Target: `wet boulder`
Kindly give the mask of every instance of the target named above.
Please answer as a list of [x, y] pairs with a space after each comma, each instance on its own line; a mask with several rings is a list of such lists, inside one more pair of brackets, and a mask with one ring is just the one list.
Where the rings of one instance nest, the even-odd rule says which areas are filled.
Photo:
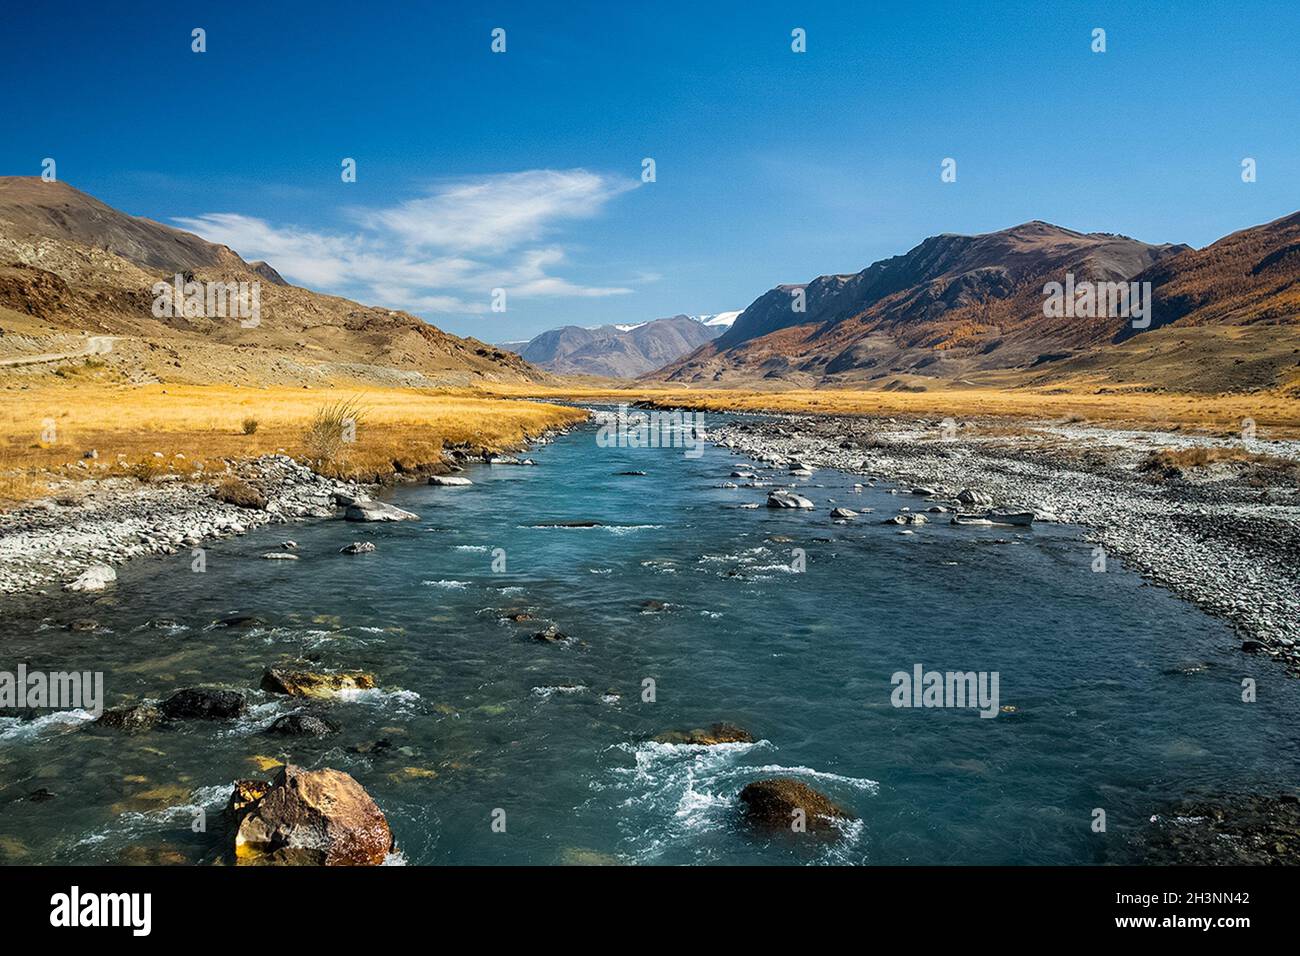
[[229, 809], [233, 833], [231, 849], [237, 865], [302, 865], [349, 866], [381, 864], [394, 847], [394, 839], [383, 813], [360, 784], [349, 774], [333, 769], [307, 770], [291, 764], [284, 766], [274, 780], [264, 785], [254, 781], [240, 781], [232, 795]]
[[836, 804], [824, 795], [798, 780], [790, 778], [776, 778], [752, 782], [746, 785], [739, 794], [747, 822], [757, 827], [773, 830], [796, 830], [796, 821], [801, 821], [807, 831], [831, 829], [836, 821], [854, 819], [854, 815]]
[[345, 519], [349, 521], [362, 522], [388, 522], [410, 520], [419, 520], [419, 516], [414, 513], [383, 502], [367, 500], [353, 503], [346, 508]]
[[669, 731], [656, 736], [653, 741], [660, 743], [712, 746], [733, 743], [751, 743], [755, 740], [750, 732], [734, 724], [726, 722], [719, 722], [702, 729], [694, 729], [687, 731]]
[[771, 508], [811, 510], [815, 507], [814, 502], [803, 496], [786, 490], [777, 490], [769, 493], [767, 500], [767, 506]]
[[428, 485], [439, 486], [454, 487], [469, 486], [474, 483], [468, 478], [457, 476], [441, 476], [435, 475], [428, 478]]
[[103, 712], [95, 723], [101, 726], [133, 732], [152, 729], [164, 720], [164, 714], [158, 706], [151, 704], [135, 704], [109, 709]]
[[294, 713], [281, 716], [267, 729], [266, 733], [281, 736], [306, 737], [322, 737], [337, 733], [340, 729], [339, 725], [322, 716], [309, 713]]
[[268, 666], [264, 672], [260, 685], [262, 690], [272, 693], [302, 697], [325, 698], [343, 691], [372, 689], [377, 686], [374, 675], [360, 671], [328, 673], [302, 670], [298, 671]]
[[903, 525], [918, 525], [927, 523], [928, 519], [923, 514], [917, 513], [901, 513], [887, 519], [884, 519], [883, 524]]
[[166, 718], [173, 720], [192, 719], [215, 720], [231, 719], [240, 716], [246, 712], [247, 707], [244, 695], [234, 691], [209, 688], [187, 688], [176, 692], [161, 703], [158, 708]]
[[840, 520], [848, 520], [858, 517], [858, 512], [851, 509], [841, 507], [837, 507], [832, 510], [830, 514], [833, 519]]
[[107, 564], [97, 563], [89, 566], [75, 579], [64, 585], [64, 590], [75, 592], [91, 592], [104, 590], [107, 586], [115, 582], [117, 578], [115, 570]]
[[217, 621], [215, 626], [223, 628], [238, 629], [246, 629], [266, 624], [267, 623], [263, 618], [253, 615], [234, 615]]
[[985, 507], [989, 507], [993, 505], [993, 498], [989, 495], [983, 492], [970, 489], [962, 489], [958, 494], [956, 500], [961, 504], [970, 508]]
[[355, 541], [340, 549], [339, 553], [352, 555], [366, 553], [370, 553], [376, 551], [376, 546], [373, 542], [365, 541]]
[[534, 639], [542, 642], [551, 643], [560, 643], [568, 639], [567, 635], [561, 631], [556, 625], [550, 624], [544, 630], [534, 633]]

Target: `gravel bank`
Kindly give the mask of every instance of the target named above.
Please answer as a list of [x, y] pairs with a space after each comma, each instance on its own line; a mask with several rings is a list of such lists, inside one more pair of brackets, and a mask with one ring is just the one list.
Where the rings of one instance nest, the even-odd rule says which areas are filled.
[[[91, 479], [65, 482], [50, 500], [37, 502], [0, 515], [0, 593], [48, 592], [70, 583], [93, 565], [116, 565], [140, 555], [173, 554], [207, 540], [238, 535], [262, 525], [335, 515], [334, 494], [364, 495], [359, 485], [327, 478], [281, 454], [230, 465], [230, 471], [201, 481], [166, 481], [145, 485], [134, 479]], [[238, 507], [212, 498], [214, 481], [234, 475], [255, 486], [267, 498], [266, 509]]]
[[[1296, 479], [1300, 442], [1227, 439], [1168, 432], [1125, 431], [1061, 422], [1010, 423], [995, 419], [966, 421], [959, 427], [939, 421], [787, 415], [763, 421], [742, 420], [710, 432], [711, 440], [749, 458], [794, 461], [936, 490], [936, 500], [949, 501], [964, 488], [984, 492], [999, 506], [1037, 511], [1040, 520], [1058, 520], [1084, 526], [1108, 556], [1118, 556], [1148, 578], [1232, 624], [1243, 639], [1243, 649], [1270, 654], [1300, 675], [1300, 491]], [[1241, 448], [1270, 461], [1218, 462], [1177, 473], [1154, 474], [1140, 469], [1154, 450], [1200, 447]]]
[[[165, 475], [146, 485], [133, 478], [65, 479], [53, 487], [51, 497], [0, 514], [0, 595], [47, 594], [63, 589], [77, 589], [76, 581], [87, 572], [103, 572], [112, 580], [112, 567], [143, 555], [175, 554], [209, 540], [239, 535], [260, 526], [316, 518], [343, 517], [345, 504], [372, 496], [378, 486], [324, 477], [286, 455], [270, 455], [247, 461], [230, 461], [223, 473], [196, 473], [187, 480], [178, 475]], [[469, 461], [518, 461], [514, 457], [463, 444], [446, 448], [442, 461], [430, 465], [433, 470], [458, 470]], [[243, 507], [213, 498], [215, 486], [232, 476], [250, 484], [265, 500], [265, 507]], [[569, 429], [549, 429], [525, 442], [525, 449], [546, 444]], [[425, 481], [429, 468], [393, 476], [398, 481]]]

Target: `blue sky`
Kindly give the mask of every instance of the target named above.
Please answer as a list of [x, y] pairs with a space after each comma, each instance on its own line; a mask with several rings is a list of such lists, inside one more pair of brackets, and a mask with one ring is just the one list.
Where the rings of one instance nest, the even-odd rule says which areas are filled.
[[[252, 258], [266, 258], [295, 282], [376, 304], [407, 308], [450, 331], [502, 342], [565, 323], [635, 322], [665, 315], [741, 309], [771, 285], [857, 269], [939, 232], [986, 232], [1037, 217], [1077, 229], [1196, 244], [1300, 209], [1300, 5], [1293, 3], [761, 3], [343, 3], [9, 3], [0, 30], [0, 71], [6, 92], [0, 173], [33, 175], [53, 156], [61, 179], [129, 212], [192, 229]], [[489, 311], [494, 286], [507, 289], [507, 312]], [[193, 27], [207, 30], [207, 53], [190, 52]], [[957, 159], [957, 182], [939, 181], [943, 158]], [[1258, 182], [1241, 182], [1242, 158], [1257, 160]], [[806, 29], [807, 53], [791, 52], [791, 29]], [[356, 183], [339, 178], [344, 156], [357, 160]], [[506, 29], [506, 53], [489, 50], [494, 27]], [[1094, 27], [1106, 29], [1107, 52], [1090, 51]], [[656, 160], [656, 182], [640, 182], [644, 157]]]

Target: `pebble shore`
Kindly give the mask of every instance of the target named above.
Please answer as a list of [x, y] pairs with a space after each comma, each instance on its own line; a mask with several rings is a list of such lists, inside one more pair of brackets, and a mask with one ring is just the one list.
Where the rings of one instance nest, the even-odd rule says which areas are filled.
[[[337, 513], [334, 495], [365, 496], [359, 485], [327, 478], [281, 454], [231, 464], [228, 472], [197, 481], [162, 481], [145, 485], [132, 478], [87, 479], [65, 482], [49, 500], [32, 503], [0, 515], [0, 594], [52, 592], [70, 584], [91, 566], [113, 566], [143, 555], [174, 554], [208, 540], [239, 535], [259, 526], [304, 519], [331, 517]], [[212, 498], [214, 481], [233, 475], [256, 486], [268, 500], [265, 509], [239, 507]]]

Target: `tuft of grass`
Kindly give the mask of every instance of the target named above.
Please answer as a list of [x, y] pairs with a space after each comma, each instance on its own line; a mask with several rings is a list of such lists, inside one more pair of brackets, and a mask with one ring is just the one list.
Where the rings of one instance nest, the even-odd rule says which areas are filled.
[[1283, 457], [1249, 451], [1241, 448], [1196, 446], [1179, 449], [1164, 449], [1152, 452], [1138, 465], [1138, 470], [1157, 481], [1178, 479], [1190, 471], [1206, 468], [1220, 462], [1229, 462], [1240, 466], [1240, 474], [1247, 484], [1261, 487], [1297, 481], [1300, 477], [1300, 465]]
[[242, 422], [242, 433], [245, 435], [252, 435], [256, 433], [260, 423], [258, 419], [254, 417], [245, 417]]
[[319, 408], [304, 433], [302, 441], [307, 456], [317, 464], [318, 469], [340, 464], [349, 451], [348, 446], [355, 443], [362, 419], [362, 409], [356, 397], [339, 401]]

